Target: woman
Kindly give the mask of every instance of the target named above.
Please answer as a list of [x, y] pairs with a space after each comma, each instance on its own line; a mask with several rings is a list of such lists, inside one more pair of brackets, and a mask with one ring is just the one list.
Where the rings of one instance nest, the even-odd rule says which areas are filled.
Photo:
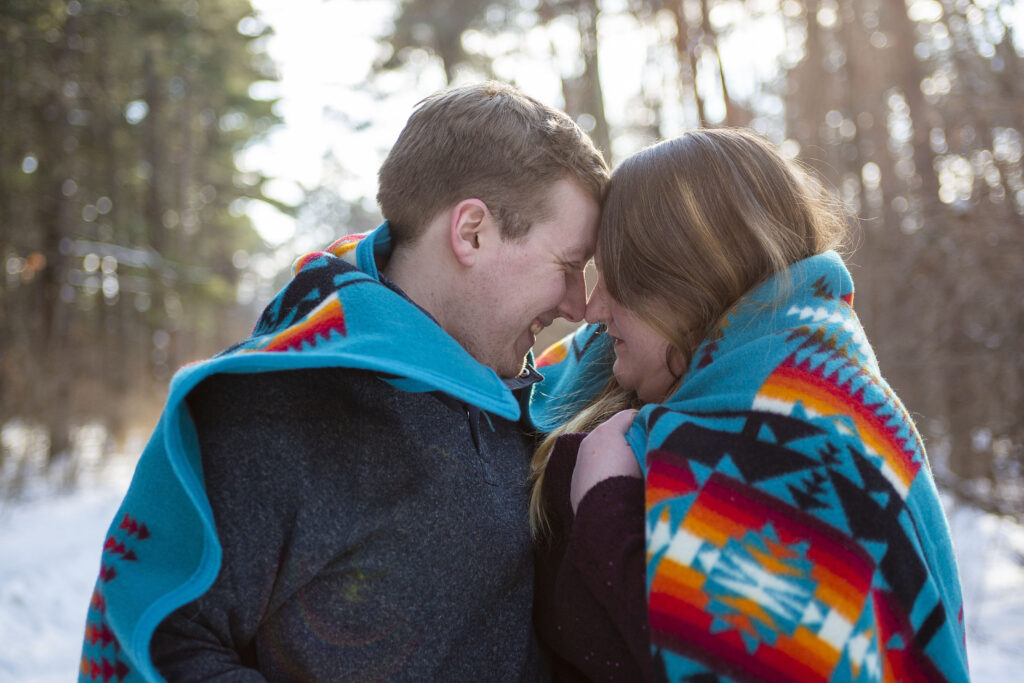
[[596, 251], [600, 278], [586, 310], [590, 325], [544, 354], [538, 361], [546, 376], [530, 408], [535, 424], [551, 432], [534, 458], [533, 524], [538, 540], [535, 621], [562, 680], [968, 681], [959, 581], [948, 530], [920, 437], [901, 403], [885, 382], [852, 308], [853, 282], [835, 249], [843, 239], [844, 217], [807, 175], [752, 132], [704, 129], [657, 145], [628, 158], [613, 174], [603, 212]]

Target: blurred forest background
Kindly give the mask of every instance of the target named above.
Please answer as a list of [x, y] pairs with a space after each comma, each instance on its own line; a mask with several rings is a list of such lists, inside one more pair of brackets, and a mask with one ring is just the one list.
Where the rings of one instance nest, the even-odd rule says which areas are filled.
[[[855, 303], [887, 377], [919, 422], [940, 484], [984, 509], [1024, 518], [1024, 28], [1020, 0], [396, 0], [375, 63], [359, 88], [384, 106], [396, 72], [414, 82], [431, 69], [451, 84], [490, 77], [516, 82], [522, 51], [547, 52], [561, 84], [561, 105], [587, 129], [612, 163], [651, 142], [700, 126], [750, 126], [821, 175], [855, 215], [849, 261], [858, 288]], [[0, 0], [0, 373], [0, 499], [40, 476], [71, 486], [86, 457], [84, 443], [99, 436], [102, 452], [118, 451], [131, 428], [154, 426], [170, 375], [182, 364], [209, 355], [248, 333], [260, 307], [287, 277], [277, 249], [255, 231], [245, 206], [253, 200], [271, 203], [296, 220], [297, 233], [332, 238], [377, 224], [371, 197], [343, 197], [334, 181], [345, 174], [342, 162], [296, 204], [286, 204], [265, 192], [270, 176], [238, 168], [238, 155], [270, 134], [281, 121], [265, 83], [277, 77], [264, 43], [271, 30], [247, 0]], [[641, 70], [631, 76], [637, 94], [615, 106], [626, 115], [609, 122], [607, 66], [599, 62], [604, 31], [626, 17], [647, 53]], [[766, 25], [784, 40], [755, 74], [730, 69], [731, 50], [739, 43], [756, 54]], [[368, 123], [345, 114], [340, 103], [336, 118], [356, 133]]]

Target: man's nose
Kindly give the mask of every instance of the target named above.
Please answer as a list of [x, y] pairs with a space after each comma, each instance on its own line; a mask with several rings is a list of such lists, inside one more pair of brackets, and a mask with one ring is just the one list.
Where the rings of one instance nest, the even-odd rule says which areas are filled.
[[586, 297], [586, 284], [582, 271], [567, 276], [566, 291], [558, 309], [560, 316], [572, 322], [580, 322], [583, 318], [586, 311], [587, 302]]

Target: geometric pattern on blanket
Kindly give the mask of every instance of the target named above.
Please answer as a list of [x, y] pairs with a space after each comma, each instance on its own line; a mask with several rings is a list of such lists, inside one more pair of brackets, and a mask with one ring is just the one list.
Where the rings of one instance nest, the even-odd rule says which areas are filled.
[[[860, 453], [854, 457], [858, 472], [848, 473], [827, 444], [807, 453], [787, 448], [786, 438], [814, 443], [823, 433], [808, 431], [806, 422], [764, 412], [705, 416], [705, 425], [687, 423], [679, 427], [660, 449], [649, 452], [648, 507], [657, 509], [659, 488], [673, 492], [673, 506], [664, 506], [650, 537], [649, 552], [658, 568], [649, 590], [649, 614], [654, 645], [691, 657], [698, 665], [693, 672], [713, 670], [736, 680], [767, 681], [826, 681], [845, 668], [848, 680], [882, 680], [882, 667], [896, 674], [896, 680], [944, 680], [921, 650], [944, 622], [944, 612], [937, 600], [926, 629], [914, 630], [902, 605], [913, 604], [924, 582], [925, 569], [913, 552], [887, 552], [889, 547], [907, 543], [900, 518], [907, 515], [893, 485]], [[713, 429], [714, 422], [732, 423], [743, 421], [739, 432]], [[866, 488], [850, 484], [849, 476], [864, 476]], [[827, 511], [831, 524], [805, 510]], [[755, 440], [737, 448], [752, 433], [769, 440]], [[891, 566], [886, 557], [902, 557], [901, 566]], [[686, 444], [686, 459], [677, 456], [679, 444]], [[779, 497], [790, 499], [791, 506], [778, 505]], [[692, 498], [685, 510], [679, 503], [688, 496]], [[848, 543], [850, 532], [860, 543]], [[671, 518], [686, 512], [681, 522]]]
[[[659, 420], [680, 421], [647, 456], [649, 614], [656, 665], [662, 673], [696, 681], [946, 681], [924, 650], [947, 621], [943, 602], [929, 583], [906, 500], [912, 481], [927, 463], [919, 437], [900, 401], [864, 362], [871, 356], [859, 325], [847, 325], [828, 308], [806, 307], [787, 311], [807, 323], [790, 329], [787, 342], [800, 342], [796, 350], [773, 370], [753, 399], [752, 410], [680, 415], [665, 407], [653, 410], [647, 428], [654, 432]], [[713, 361], [721, 335], [712, 335], [698, 362], [706, 367]], [[827, 291], [817, 291], [822, 300], [832, 298]]]
[[150, 538], [150, 532], [146, 524], [125, 514], [119, 525], [111, 533], [104, 542], [100, 572], [88, 610], [85, 634], [85, 644], [101, 654], [94, 654], [84, 651], [80, 663], [80, 678], [108, 682], [113, 680], [121, 681], [131, 672], [131, 668], [121, 656], [121, 645], [107, 621], [104, 587], [118, 578], [118, 566], [124, 562], [138, 562], [137, 546]]

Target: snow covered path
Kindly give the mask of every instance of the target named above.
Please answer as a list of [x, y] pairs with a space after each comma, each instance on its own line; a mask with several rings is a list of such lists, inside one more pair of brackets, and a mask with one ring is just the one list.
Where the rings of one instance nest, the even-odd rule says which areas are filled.
[[[70, 495], [41, 498], [15, 505], [0, 505], [0, 681], [43, 683], [74, 680], [77, 673], [82, 632], [87, 605], [98, 569], [103, 536], [130, 478], [130, 464], [123, 463], [95, 482]], [[979, 683], [1017, 683], [1024, 666], [1024, 527], [962, 506], [950, 509], [951, 524], [958, 553], [965, 596], [972, 679]]]

